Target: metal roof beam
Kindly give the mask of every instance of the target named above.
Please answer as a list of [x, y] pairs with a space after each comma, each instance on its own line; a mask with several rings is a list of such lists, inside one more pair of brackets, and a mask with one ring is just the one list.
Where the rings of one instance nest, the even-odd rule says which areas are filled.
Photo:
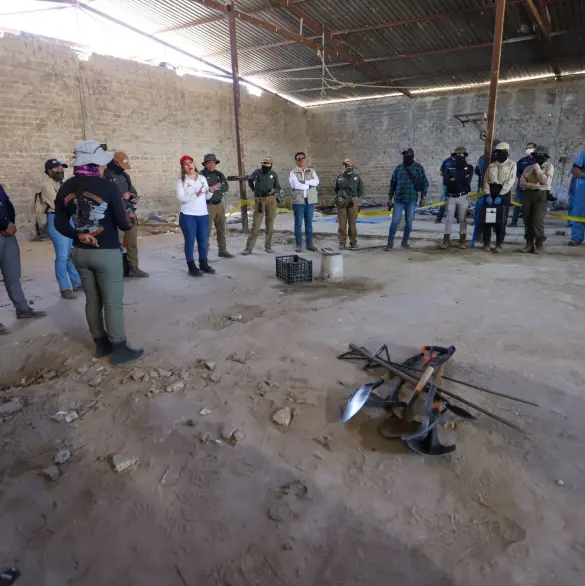
[[549, 19], [546, 10], [540, 2], [540, 9], [534, 0], [524, 0], [524, 5], [533, 24], [541, 40], [541, 50], [545, 58], [549, 63], [558, 80], [560, 80], [562, 76], [555, 49], [551, 40], [551, 28]]

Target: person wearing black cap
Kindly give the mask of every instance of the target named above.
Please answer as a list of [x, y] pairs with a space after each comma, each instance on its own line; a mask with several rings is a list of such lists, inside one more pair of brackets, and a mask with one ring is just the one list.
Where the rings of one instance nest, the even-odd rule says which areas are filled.
[[226, 222], [225, 205], [223, 200], [224, 196], [229, 190], [229, 186], [225, 175], [215, 168], [220, 162], [214, 153], [208, 153], [204, 155], [203, 168], [199, 173], [207, 179], [209, 190], [212, 194], [211, 199], [207, 201], [207, 205], [209, 217], [209, 228], [207, 246], [209, 252], [209, 244], [212, 225], [216, 228], [218, 248], [218, 256], [225, 258], [234, 258], [227, 250], [226, 233]]
[[390, 183], [388, 207], [393, 212], [386, 251], [393, 249], [395, 237], [403, 210], [405, 214], [405, 226], [402, 241], [402, 248], [410, 248], [408, 241], [412, 227], [413, 218], [420, 192], [420, 205], [424, 206], [429, 184], [423, 166], [414, 160], [414, 149], [408, 148], [402, 152], [403, 162], [395, 168]]
[[48, 159], [45, 163], [45, 177], [41, 185], [40, 196], [41, 203], [45, 206], [48, 234], [55, 249], [55, 275], [63, 299], [76, 299], [75, 292], [82, 291], [81, 280], [77, 271], [70, 257], [73, 241], [60, 233], [55, 227], [55, 199], [64, 179], [64, 169], [69, 166], [56, 159]]
[[[17, 319], [23, 319], [43, 317], [45, 312], [32, 310], [28, 304], [20, 283], [21, 271], [20, 251], [16, 236], [17, 228], [15, 224], [16, 216], [14, 207], [2, 185], [0, 185], [0, 270], [7, 293], [16, 310]], [[7, 334], [7, 328], [0, 323], [0, 334]]]

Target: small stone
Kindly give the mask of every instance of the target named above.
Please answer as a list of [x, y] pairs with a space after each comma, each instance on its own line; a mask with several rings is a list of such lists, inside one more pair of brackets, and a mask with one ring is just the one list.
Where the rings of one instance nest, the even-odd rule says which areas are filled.
[[557, 480], [557, 485], [562, 486], [564, 486], [564, 481], [562, 480]]
[[43, 375], [43, 379], [46, 380], [51, 380], [57, 377], [57, 372], [55, 371], [49, 371]]
[[230, 315], [229, 318], [230, 321], [242, 321], [243, 319], [243, 315], [238, 313], [239, 314]]
[[309, 308], [313, 311], [318, 311], [318, 308], [316, 306], [312, 306]]
[[168, 378], [172, 376], [172, 371], [162, 369], [158, 369], [158, 374], [162, 377], [164, 378]]
[[42, 474], [45, 479], [49, 481], [53, 482], [57, 480], [61, 474], [60, 469], [56, 466], [52, 465], [42, 470]]
[[161, 480], [161, 484], [166, 485], [175, 485], [179, 479], [181, 472], [182, 468], [178, 466], [170, 465]]
[[208, 361], [205, 361], [203, 364], [207, 370], [212, 371], [216, 368], [216, 363]]
[[246, 364], [246, 358], [237, 354], [233, 354], [229, 356], [228, 355], [228, 360], [230, 360], [234, 362], [237, 362], [242, 364]]
[[83, 374], [87, 372], [89, 368], [88, 364], [83, 366], [77, 369], [77, 373], [79, 374]]
[[98, 359], [94, 357], [95, 358], [91, 358], [90, 361], [90, 363], [95, 364], [98, 360]]
[[235, 440], [237, 442], [243, 441], [245, 438], [245, 436], [241, 431], [237, 430], [233, 433], [232, 437], [234, 441]]
[[165, 390], [168, 393], [178, 392], [183, 390], [186, 384], [182, 381], [177, 381], [167, 386]]
[[196, 424], [195, 420], [191, 419], [187, 419], [185, 422], [185, 425], [189, 427], [195, 427], [196, 425]]
[[331, 438], [328, 436], [320, 436], [312, 438], [315, 440], [313, 441], [315, 441], [324, 447], [330, 450], [331, 448]]
[[156, 380], [160, 378], [160, 376], [161, 376], [157, 370], [151, 370], [149, 373], [150, 380], [151, 379]]
[[7, 417], [15, 414], [22, 410], [24, 406], [20, 398], [13, 398], [7, 402], [0, 405], [0, 417]]
[[214, 383], [219, 383], [221, 378], [219, 374], [214, 372], [215, 373], [210, 374], [209, 376], [209, 380]]
[[179, 377], [184, 380], [186, 380], [189, 376], [189, 372], [186, 370], [184, 370], [180, 372]]
[[54, 463], [57, 464], [61, 465], [65, 463], [71, 458], [71, 454], [70, 450], [66, 449], [62, 449], [57, 452], [57, 453], [54, 458]]
[[70, 423], [77, 419], [78, 419], [78, 415], [76, 411], [72, 410], [65, 414], [64, 419], [66, 423]]
[[207, 443], [210, 441], [211, 437], [211, 436], [210, 432], [202, 432], [199, 437], [201, 443]]
[[147, 374], [145, 370], [141, 369], [136, 369], [131, 373], [131, 378], [135, 381], [141, 381], [146, 375]]
[[130, 457], [117, 454], [110, 457], [110, 462], [112, 467], [115, 471], [119, 473], [124, 471], [137, 465], [139, 461], [139, 458]]
[[456, 422], [452, 420], [448, 421], [447, 420], [444, 424], [444, 428], [450, 430], [454, 430], [456, 427]]
[[289, 406], [278, 410], [273, 414], [272, 418], [273, 422], [279, 425], [284, 427], [288, 427], [292, 420], [292, 412]]
[[208, 415], [212, 412], [209, 409], [205, 408], [204, 408], [200, 411], [199, 415], [203, 416]]
[[229, 441], [237, 430], [234, 426], [230, 425], [225, 425], [222, 429], [220, 434], [223, 439], [227, 441]]
[[100, 376], [98, 376], [93, 379], [89, 381], [88, 380], [88, 385], [92, 387], [99, 387], [102, 381], [102, 377]]

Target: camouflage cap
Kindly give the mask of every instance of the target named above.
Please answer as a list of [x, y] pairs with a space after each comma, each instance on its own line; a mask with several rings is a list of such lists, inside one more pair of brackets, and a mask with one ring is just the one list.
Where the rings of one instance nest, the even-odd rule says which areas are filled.
[[346, 159], [343, 161], [343, 165], [350, 166], [355, 166], [356, 161], [353, 159]]
[[541, 145], [537, 145], [534, 150], [532, 154], [541, 154], [546, 156], [550, 158], [549, 148], [545, 146]]
[[458, 146], [452, 150], [452, 154], [463, 154], [467, 156], [468, 154], [466, 147], [462, 146]]
[[265, 156], [262, 161], [263, 165], [264, 163], [267, 164], [272, 165], [273, 163], [273, 158], [270, 156]]

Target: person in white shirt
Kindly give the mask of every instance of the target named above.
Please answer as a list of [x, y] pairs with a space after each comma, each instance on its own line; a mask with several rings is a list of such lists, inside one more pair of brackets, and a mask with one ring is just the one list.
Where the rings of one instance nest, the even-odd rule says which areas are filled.
[[[177, 181], [176, 190], [176, 195], [181, 205], [181, 211], [179, 217], [179, 224], [184, 236], [184, 245], [185, 255], [189, 271], [189, 276], [200, 276], [204, 273], [212, 274], [216, 272], [207, 262], [207, 244], [209, 228], [209, 220], [207, 202], [213, 195], [209, 188], [206, 178], [197, 172], [192, 157], [187, 154], [180, 158], [181, 176]], [[194, 260], [194, 248], [195, 242], [197, 240], [200, 268], [198, 268]]]
[[312, 242], [312, 226], [314, 209], [318, 199], [318, 193], [316, 188], [319, 184], [319, 179], [315, 170], [306, 167], [306, 154], [303, 152], [298, 152], [295, 156], [297, 167], [290, 172], [289, 180], [292, 192], [292, 201], [294, 216], [294, 228], [296, 244], [296, 252], [301, 252], [303, 244], [302, 232], [303, 218], [305, 223], [305, 231], [306, 249], [310, 251], [318, 251]]

